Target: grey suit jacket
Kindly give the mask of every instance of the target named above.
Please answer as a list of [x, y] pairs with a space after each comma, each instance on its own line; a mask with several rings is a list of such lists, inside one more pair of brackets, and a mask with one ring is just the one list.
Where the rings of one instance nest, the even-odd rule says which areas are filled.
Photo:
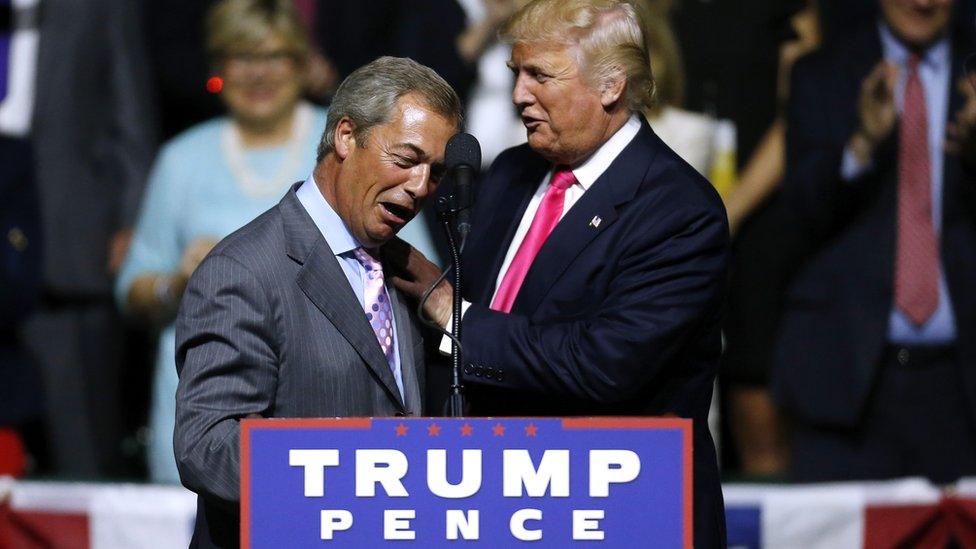
[[296, 196], [297, 185], [274, 207], [222, 241], [196, 270], [187, 287], [176, 322], [178, 385], [174, 442], [179, 471], [184, 485], [211, 501], [235, 504], [239, 499], [239, 420], [252, 413], [267, 417], [318, 417], [420, 415], [423, 380], [423, 341], [401, 296], [390, 286], [397, 331], [405, 399], [401, 399], [394, 377], [358, 300], [327, 243]]
[[117, 229], [133, 226], [156, 145], [156, 122], [152, 106], [154, 102], [141, 27], [140, 2], [129, 0], [41, 0], [39, 20], [40, 37], [37, 66], [32, 137], [37, 167], [36, 176], [43, 222], [45, 283], [50, 291], [62, 296], [110, 299], [112, 285], [105, 266], [111, 236]]

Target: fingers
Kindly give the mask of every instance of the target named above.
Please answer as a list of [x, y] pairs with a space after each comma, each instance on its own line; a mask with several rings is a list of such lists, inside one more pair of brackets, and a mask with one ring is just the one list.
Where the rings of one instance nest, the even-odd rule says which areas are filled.
[[964, 76], [956, 81], [957, 92], [965, 98], [965, 104], [954, 115], [953, 119], [946, 124], [946, 134], [945, 151], [951, 154], [959, 154], [964, 150], [971, 150], [976, 139], [976, 87]]
[[[386, 279], [398, 290], [415, 299], [420, 299], [427, 290], [429, 285], [429, 284], [414, 280], [404, 278], [398, 275], [391, 275]], [[443, 281], [441, 284], [445, 284]]]
[[405, 241], [397, 237], [395, 237], [382, 246], [381, 253], [384, 260], [392, 265], [412, 271], [415, 265], [430, 263], [424, 254]]
[[946, 139], [944, 143], [944, 150], [950, 154], [957, 154], [960, 150], [960, 131], [957, 125], [953, 122], [949, 121], [946, 125]]
[[971, 79], [964, 77], [957, 80], [957, 91], [964, 97], [965, 101], [964, 105], [956, 116], [957, 121], [961, 119], [971, 122], [976, 122], [976, 78]]
[[875, 66], [862, 82], [861, 90], [862, 100], [866, 100], [876, 105], [894, 104], [894, 90], [897, 83], [898, 73], [898, 68], [892, 64], [882, 61]]
[[895, 124], [897, 117], [894, 99], [894, 88], [898, 75], [897, 67], [883, 61], [874, 66], [862, 82], [858, 107], [860, 120], [860, 132], [866, 139], [872, 147], [879, 143], [890, 134]]
[[418, 260], [416, 258], [418, 255], [422, 257], [411, 245], [399, 238], [395, 238], [384, 244], [381, 250], [382, 260], [384, 267], [392, 277], [397, 277], [403, 280], [415, 280], [417, 277], [416, 273]]
[[957, 91], [967, 99], [967, 101], [976, 101], [976, 76], [970, 77], [964, 77], [959, 78], [957, 81]]
[[394, 237], [382, 245], [382, 252], [385, 254], [391, 254], [406, 255], [412, 246], [397, 236]]
[[415, 291], [417, 284], [414, 282], [409, 281], [397, 275], [388, 276], [388, 280], [399, 290], [404, 292], [409, 295], [416, 297], [418, 295]]
[[868, 97], [878, 100], [883, 100], [887, 97], [893, 95], [894, 84], [897, 78], [897, 69], [893, 66], [883, 61], [877, 64], [862, 82], [862, 94]]
[[414, 299], [420, 299], [426, 290], [421, 284], [415, 281], [407, 279], [397, 275], [387, 277], [387, 279], [397, 290]]
[[899, 74], [899, 70], [897, 66], [888, 62], [884, 62], [883, 76], [884, 88], [884, 92], [888, 98], [890, 98], [893, 102], [894, 93], [898, 80]]

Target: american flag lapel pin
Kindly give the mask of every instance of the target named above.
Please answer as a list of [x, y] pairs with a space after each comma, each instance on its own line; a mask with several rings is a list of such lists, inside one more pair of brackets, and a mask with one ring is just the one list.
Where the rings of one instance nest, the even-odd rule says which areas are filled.
[[592, 218], [589, 224], [589, 226], [597, 229], [602, 221], [601, 217], [597, 215]]

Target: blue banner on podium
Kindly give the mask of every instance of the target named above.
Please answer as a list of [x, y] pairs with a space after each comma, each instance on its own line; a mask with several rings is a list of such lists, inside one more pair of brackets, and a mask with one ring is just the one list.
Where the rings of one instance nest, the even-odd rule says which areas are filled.
[[374, 547], [388, 543], [413, 547], [507, 547], [530, 543], [536, 547], [604, 546], [613, 547], [692, 547], [692, 427], [691, 420], [663, 418], [348, 418], [340, 419], [252, 419], [242, 421], [241, 539], [244, 548], [315, 547]]

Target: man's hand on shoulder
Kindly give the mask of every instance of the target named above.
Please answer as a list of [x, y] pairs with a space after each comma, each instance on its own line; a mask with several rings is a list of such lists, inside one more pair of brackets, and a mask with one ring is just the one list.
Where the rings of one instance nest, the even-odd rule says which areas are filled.
[[[397, 289], [419, 300], [440, 276], [442, 272], [438, 266], [431, 262], [418, 250], [399, 238], [394, 238], [381, 247], [385, 266], [389, 271], [389, 279]], [[432, 321], [441, 326], [446, 325], [452, 312], [453, 290], [451, 284], [444, 280], [436, 288], [425, 303], [424, 312]]]

